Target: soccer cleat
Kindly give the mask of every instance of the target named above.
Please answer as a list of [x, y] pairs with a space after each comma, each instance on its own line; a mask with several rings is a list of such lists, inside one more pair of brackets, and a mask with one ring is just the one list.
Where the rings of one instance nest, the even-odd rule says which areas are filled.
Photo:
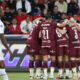
[[30, 75], [30, 79], [33, 79], [35, 77], [31, 76]]
[[58, 74], [57, 79], [64, 79], [64, 77], [59, 75]]
[[73, 79], [78, 79], [78, 77], [76, 76], [74, 76]]
[[38, 76], [33, 77], [36, 79], [40, 79], [40, 76], [36, 75]]
[[50, 79], [54, 79], [56, 78], [52, 75], [50, 75], [49, 77]]
[[43, 79], [47, 80], [47, 76], [44, 76]]
[[43, 75], [42, 76], [41, 74], [40, 79], [43, 79]]
[[70, 79], [67, 75], [65, 78], [66, 79]]

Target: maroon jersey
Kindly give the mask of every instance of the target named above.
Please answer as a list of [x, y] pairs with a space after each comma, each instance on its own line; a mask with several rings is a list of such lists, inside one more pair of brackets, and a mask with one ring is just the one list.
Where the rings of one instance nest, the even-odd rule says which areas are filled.
[[34, 24], [32, 30], [33, 31], [31, 31], [26, 43], [29, 44], [30, 44], [31, 47], [36, 49], [37, 48], [41, 47], [40, 46], [39, 42], [39, 38], [37, 37], [39, 37], [38, 24]]
[[[61, 34], [56, 28], [56, 37], [57, 45], [68, 46], [68, 41], [69, 37], [67, 33], [63, 34]], [[66, 27], [62, 27], [64, 28], [59, 28], [63, 30], [64, 29], [66, 29]]]
[[[79, 40], [79, 33], [77, 29], [75, 28], [77, 27], [72, 27], [71, 26], [67, 27], [68, 29], [69, 39], [71, 48], [72, 47], [76, 47], [75, 46], [79, 45], [80, 41]], [[71, 31], [69, 30], [72, 29]]]
[[57, 26], [57, 24], [52, 22], [42, 22], [39, 26], [42, 36], [41, 38], [42, 40], [42, 48], [46, 47], [50, 48], [48, 47], [52, 47], [52, 45], [55, 45], [55, 29]]
[[68, 25], [69, 26], [66, 26], [68, 37], [69, 35], [69, 43], [72, 43], [75, 39], [75, 33], [72, 27]]

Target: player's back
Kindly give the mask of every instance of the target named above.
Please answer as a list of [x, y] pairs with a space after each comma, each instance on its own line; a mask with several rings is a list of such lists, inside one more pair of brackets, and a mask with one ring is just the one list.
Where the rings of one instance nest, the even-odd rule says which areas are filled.
[[55, 32], [54, 27], [55, 29], [55, 24], [51, 22], [45, 22], [47, 21], [43, 22], [40, 24], [40, 30], [42, 35], [41, 40], [42, 38], [42, 47], [51, 47], [51, 45], [55, 44], [55, 40], [54, 35], [55, 37]]
[[[63, 45], [68, 44], [68, 41], [69, 37], [67, 33], [67, 32], [63, 34], [61, 34], [56, 28], [56, 40], [58, 45]], [[64, 30], [65, 29], [66, 31], [66, 27], [64, 27], [59, 29]]]

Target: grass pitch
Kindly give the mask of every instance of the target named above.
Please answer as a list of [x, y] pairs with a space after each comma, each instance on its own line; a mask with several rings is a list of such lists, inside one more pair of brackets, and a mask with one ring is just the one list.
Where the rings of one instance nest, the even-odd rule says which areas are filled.
[[[23, 73], [19, 72], [21, 73], [8, 73], [9, 80], [30, 80], [29, 77], [29, 73]], [[46, 79], [49, 80], [74, 80], [72, 79]], [[43, 79], [32, 79], [35, 80], [45, 80]], [[55, 75], [56, 76], [57, 76], [56, 72]], [[1, 77], [0, 80], [2, 80]], [[80, 80], [80, 79], [76, 79], [79, 80]]]

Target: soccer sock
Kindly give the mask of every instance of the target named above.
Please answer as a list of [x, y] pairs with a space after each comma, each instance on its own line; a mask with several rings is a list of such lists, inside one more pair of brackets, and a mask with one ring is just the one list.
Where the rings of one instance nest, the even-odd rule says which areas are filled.
[[51, 65], [50, 70], [50, 75], [54, 76], [54, 71], [55, 65], [55, 61], [51, 61], [51, 63], [50, 67]]
[[45, 61], [44, 60], [43, 65], [44, 76], [47, 77], [47, 61]]
[[72, 70], [69, 70], [69, 77], [72, 78]]
[[8, 80], [8, 76], [5, 70], [6, 69], [0, 69], [0, 75], [2, 78], [2, 80]]
[[58, 66], [58, 68], [61, 68], [59, 69], [63, 68], [63, 62], [61, 61], [62, 62], [59, 61]]
[[34, 61], [32, 61], [30, 60], [29, 66], [30, 72], [30, 76], [34, 76]]
[[80, 61], [77, 61], [78, 69], [79, 67], [79, 73], [80, 71]]
[[75, 61], [71, 61], [72, 70], [75, 77], [76, 75], [77, 77], [76, 66]]
[[66, 61], [65, 64], [66, 72], [66, 76], [69, 76], [69, 68], [70, 66], [68, 61]]
[[62, 70], [63, 66], [63, 62], [62, 61], [58, 63], [59, 73], [60, 76], [62, 76], [63, 72], [63, 68]]
[[40, 68], [41, 70], [40, 66], [40, 62], [41, 61], [37, 60], [35, 66], [36, 64], [36, 76], [40, 76]]
[[59, 69], [59, 75], [60, 77], [64, 75], [62, 75], [63, 73], [63, 69]]

